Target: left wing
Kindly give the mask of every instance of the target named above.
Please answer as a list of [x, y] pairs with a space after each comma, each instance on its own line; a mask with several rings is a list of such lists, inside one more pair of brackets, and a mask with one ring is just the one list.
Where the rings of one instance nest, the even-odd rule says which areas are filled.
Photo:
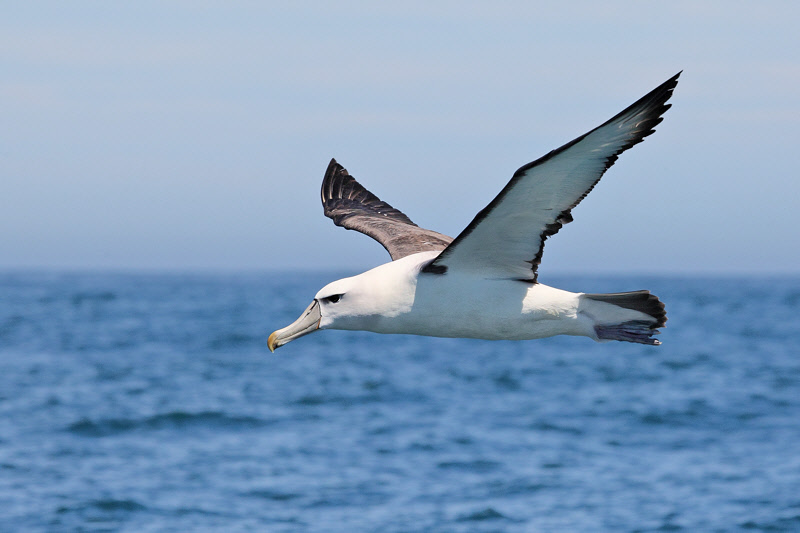
[[679, 73], [607, 122], [539, 159], [520, 168], [504, 188], [424, 271], [441, 274], [449, 269], [476, 273], [488, 278], [512, 278], [536, 282], [545, 240], [559, 231], [562, 225], [572, 221], [571, 210], [587, 195], [622, 152], [635, 145], [654, 132], [654, 127], [663, 120], [661, 116], [670, 106], [667, 102], [677, 84]]
[[393, 260], [424, 251], [442, 251], [453, 239], [448, 236], [417, 226], [404, 214], [368, 191], [350, 175], [345, 168], [332, 159], [325, 174], [321, 189], [321, 197], [325, 216], [331, 218], [336, 225], [363, 233], [378, 241], [389, 253]]

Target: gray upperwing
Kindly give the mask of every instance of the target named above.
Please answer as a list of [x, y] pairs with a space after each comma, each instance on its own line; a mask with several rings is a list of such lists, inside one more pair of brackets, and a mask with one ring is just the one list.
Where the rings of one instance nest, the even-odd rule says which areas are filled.
[[332, 159], [326, 171], [321, 190], [321, 197], [325, 216], [332, 219], [336, 225], [368, 235], [380, 243], [389, 253], [393, 260], [424, 251], [441, 251], [453, 240], [451, 237], [417, 226], [404, 214], [368, 191], [351, 176], [336, 160]]

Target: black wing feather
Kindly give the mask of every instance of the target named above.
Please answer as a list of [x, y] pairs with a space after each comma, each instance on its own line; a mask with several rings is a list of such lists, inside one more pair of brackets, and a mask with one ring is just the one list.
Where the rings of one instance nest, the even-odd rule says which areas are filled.
[[422, 228], [413, 223], [405, 214], [380, 199], [366, 189], [351, 176], [345, 168], [332, 159], [326, 171], [321, 190], [321, 197], [325, 216], [332, 219], [337, 226], [363, 233], [378, 241], [389, 253], [394, 260], [419, 252], [443, 250], [453, 239], [445, 235]]

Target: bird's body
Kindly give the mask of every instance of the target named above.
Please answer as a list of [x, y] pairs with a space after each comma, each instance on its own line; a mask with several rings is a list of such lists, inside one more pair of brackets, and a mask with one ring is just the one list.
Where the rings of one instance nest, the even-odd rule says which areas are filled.
[[[527, 340], [559, 335], [587, 336], [599, 340], [594, 327], [638, 320], [651, 320], [646, 313], [595, 300], [585, 294], [568, 292], [542, 284], [505, 279], [490, 280], [468, 273], [455, 273], [445, 277], [420, 272], [439, 252], [421, 252], [384, 264], [353, 277], [336, 281], [320, 291], [318, 298], [327, 309], [318, 325], [321, 330], [336, 323], [336, 329], [369, 331], [388, 334], [409, 333], [426, 336], [472, 338], [495, 340]], [[342, 294], [340, 301], [329, 303], [324, 301], [325, 295]]]
[[[331, 314], [339, 329], [352, 329], [372, 331], [378, 333], [406, 333], [412, 330], [415, 334], [429, 336], [524, 340], [563, 334], [578, 335], [591, 333], [591, 324], [578, 315], [579, 295], [546, 286], [505, 279], [489, 281], [467, 274], [439, 276], [419, 272], [439, 253], [435, 252], [421, 252], [377, 267], [355, 277], [342, 280], [349, 287], [381, 288], [360, 294], [358, 289], [351, 288], [343, 298], [351, 298], [361, 312], [350, 320], [338, 318], [333, 310]], [[324, 328], [327, 324], [324, 317], [319, 327]]]
[[394, 260], [355, 276], [338, 280], [321, 289], [303, 315], [292, 324], [271, 334], [268, 344], [271, 350], [318, 329], [339, 329], [445, 337], [521, 340], [561, 335], [585, 336], [597, 340], [619, 340], [654, 345], [659, 343], [654, 336], [667, 320], [663, 304], [647, 291], [607, 294], [572, 293], [538, 283], [538, 267], [546, 239], [572, 220], [571, 210], [585, 197], [622, 152], [644, 139], [658, 124], [677, 81], [677, 75], [604, 124], [518, 170], [503, 190], [455, 239], [417, 226], [406, 216], [365, 189], [332, 159], [322, 184], [322, 200], [326, 215], [340, 226], [362, 232], [380, 241]]

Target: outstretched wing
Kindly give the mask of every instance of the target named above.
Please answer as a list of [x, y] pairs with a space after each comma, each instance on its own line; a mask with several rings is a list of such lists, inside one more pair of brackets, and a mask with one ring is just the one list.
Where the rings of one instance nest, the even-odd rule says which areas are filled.
[[439, 256], [424, 269], [428, 272], [439, 273], [452, 269], [474, 272], [489, 278], [511, 278], [536, 281], [545, 241], [548, 237], [558, 232], [562, 225], [572, 221], [571, 210], [587, 195], [622, 152], [635, 145], [654, 132], [654, 127], [663, 120], [661, 116], [670, 106], [667, 102], [677, 84], [679, 73], [607, 122], [539, 159], [520, 168], [501, 192], [489, 203]]
[[445, 235], [418, 227], [404, 214], [368, 191], [351, 176], [336, 160], [332, 159], [326, 171], [321, 190], [321, 196], [325, 216], [331, 218], [336, 225], [363, 233], [378, 241], [389, 253], [393, 260], [424, 251], [441, 251], [454, 239]]

